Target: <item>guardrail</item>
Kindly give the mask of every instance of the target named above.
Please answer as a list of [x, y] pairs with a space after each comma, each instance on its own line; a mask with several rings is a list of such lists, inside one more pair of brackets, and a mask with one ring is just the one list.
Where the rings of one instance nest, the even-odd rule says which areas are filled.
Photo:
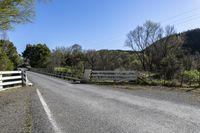
[[52, 72], [48, 71], [45, 69], [32, 68], [31, 71], [34, 72], [44, 74], [50, 76], [59, 78], [64, 79], [75, 81], [81, 81], [81, 79], [74, 77], [73, 76], [73, 75], [69, 73], [59, 72]]
[[0, 90], [7, 88], [14, 87], [21, 87], [23, 85], [31, 85], [33, 84], [29, 82], [27, 76], [26, 72], [24, 71], [0, 71]]
[[138, 76], [139, 75], [137, 71], [91, 71], [90, 79], [92, 80], [99, 81], [133, 81], [137, 80]]
[[75, 81], [79, 81], [85, 83], [83, 82], [96, 81], [128, 81], [134, 81], [138, 79], [139, 73], [136, 71], [94, 71], [90, 69], [86, 69], [83, 75], [82, 79], [76, 78], [71, 75], [71, 74], [60, 72], [55, 72], [49, 71], [45, 69], [37, 68], [32, 68], [31, 71], [38, 73], [44, 74], [46, 75], [55, 77], [70, 80]]

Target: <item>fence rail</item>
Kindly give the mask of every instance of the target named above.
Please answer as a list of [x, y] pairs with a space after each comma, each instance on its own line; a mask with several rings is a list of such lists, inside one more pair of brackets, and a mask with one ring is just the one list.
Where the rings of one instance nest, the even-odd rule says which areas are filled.
[[24, 84], [28, 86], [28, 85], [32, 85], [28, 80], [27, 75], [25, 71], [0, 71], [0, 90], [4, 90], [6, 88], [15, 87], [17, 87], [15, 86], [20, 87]]
[[59, 78], [64, 79], [75, 81], [81, 81], [81, 79], [74, 77], [71, 73], [59, 72], [55, 72], [49, 71], [45, 69], [37, 68], [32, 68], [31, 71], [34, 72], [44, 74], [50, 76]]
[[138, 76], [138, 72], [136, 71], [91, 71], [90, 79], [92, 80], [96, 80], [100, 81], [104, 80], [117, 81], [132, 81], [137, 80]]

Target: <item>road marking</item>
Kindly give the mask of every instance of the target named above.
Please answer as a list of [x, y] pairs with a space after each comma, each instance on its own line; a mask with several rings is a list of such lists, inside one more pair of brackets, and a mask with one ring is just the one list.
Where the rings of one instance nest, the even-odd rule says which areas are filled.
[[38, 96], [40, 100], [47, 115], [49, 120], [52, 125], [55, 132], [58, 133], [62, 133], [61, 129], [59, 128], [54, 118], [53, 117], [53, 116], [47, 104], [41, 94], [39, 90], [37, 89], [36, 89]]

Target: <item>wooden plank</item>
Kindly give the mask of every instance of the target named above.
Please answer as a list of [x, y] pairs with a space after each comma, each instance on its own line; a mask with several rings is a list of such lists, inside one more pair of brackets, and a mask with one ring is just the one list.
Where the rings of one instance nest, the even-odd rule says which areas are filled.
[[1, 85], [2, 83], [2, 75], [0, 75], [0, 90], [1, 89], [4, 87]]
[[[23, 77], [21, 76], [10, 76], [6, 77], [2, 77], [2, 81], [7, 80], [8, 80], [21, 79]], [[0, 78], [0, 80], [1, 80], [1, 79]]]
[[138, 77], [92, 77], [92, 79], [114, 79], [112, 80], [117, 79], [134, 79]]
[[138, 73], [135, 71], [92, 71], [92, 74], [97, 73], [114, 73], [112, 74], [119, 73], [127, 73], [125, 74], [130, 73]]
[[138, 78], [102, 78], [98, 79], [100, 78], [96, 78], [91, 80], [98, 80], [99, 81], [104, 80], [117, 81], [115, 80], [119, 81], [123, 81], [136, 80]]
[[91, 78], [96, 77], [102, 77], [115, 78], [119, 77], [123, 78], [134, 77], [139, 77], [136, 75], [92, 75]]
[[7, 74], [21, 74], [23, 72], [21, 71], [0, 71], [0, 75]]
[[117, 81], [123, 81], [136, 80], [138, 76], [138, 72], [136, 71], [92, 71], [91, 75], [91, 79], [94, 80], [98, 80], [102, 81], [100, 80], [104, 81], [102, 80]]
[[21, 84], [22, 82], [22, 80], [18, 81], [16, 81], [6, 82], [0, 83], [0, 86], [11, 85], [17, 84]]
[[8, 85], [21, 84], [23, 82], [20, 80], [18, 81], [5, 82], [2, 83], [3, 86]]
[[138, 75], [107, 75], [103, 74], [105, 75], [98, 74], [94, 74], [90, 76], [93, 77], [136, 77]]

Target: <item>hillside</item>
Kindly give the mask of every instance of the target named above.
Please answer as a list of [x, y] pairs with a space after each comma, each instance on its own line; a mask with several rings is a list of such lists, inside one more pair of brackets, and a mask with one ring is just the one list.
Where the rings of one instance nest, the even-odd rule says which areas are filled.
[[195, 29], [193, 30], [192, 30], [182, 33], [181, 36], [184, 36], [184, 40], [183, 47], [184, 48], [191, 51], [192, 53], [199, 52], [200, 52], [200, 29]]

